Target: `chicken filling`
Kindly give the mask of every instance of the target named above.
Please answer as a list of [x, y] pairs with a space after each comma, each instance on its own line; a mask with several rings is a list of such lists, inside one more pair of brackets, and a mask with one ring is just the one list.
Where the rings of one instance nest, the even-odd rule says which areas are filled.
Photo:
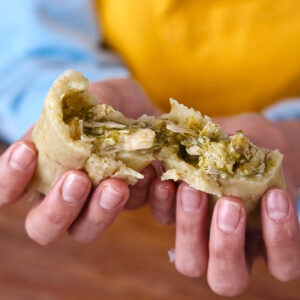
[[99, 104], [91, 106], [83, 100], [79, 102], [74, 100], [73, 102], [71, 97], [63, 100], [63, 118], [65, 123], [69, 125], [71, 137], [75, 140], [85, 140], [91, 142], [93, 146], [92, 152], [101, 155], [108, 155], [116, 157], [120, 153], [128, 151], [136, 151], [142, 155], [148, 153], [152, 153], [155, 157], [163, 148], [171, 154], [196, 168], [200, 168], [207, 174], [217, 176], [221, 178], [226, 178], [233, 175], [246, 176], [262, 176], [266, 170], [266, 164], [268, 156], [268, 151], [257, 147], [249, 141], [242, 131], [238, 131], [234, 136], [227, 136], [218, 125], [213, 123], [209, 120], [200, 126], [196, 124], [190, 128], [184, 128], [166, 118], [151, 119], [151, 122], [144, 118], [139, 120], [127, 119], [119, 113], [113, 110], [110, 106]]

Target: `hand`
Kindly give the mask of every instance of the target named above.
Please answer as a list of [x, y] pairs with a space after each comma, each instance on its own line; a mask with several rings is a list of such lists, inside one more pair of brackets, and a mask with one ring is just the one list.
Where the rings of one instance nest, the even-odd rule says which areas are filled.
[[[143, 204], [147, 199], [150, 184], [156, 175], [154, 167], [149, 166], [143, 171], [145, 178], [130, 188], [123, 181], [116, 179], [107, 179], [100, 183], [98, 187], [92, 190], [90, 181], [87, 175], [83, 172], [71, 170], [62, 175], [48, 194], [44, 197], [40, 196], [26, 218], [25, 227], [30, 238], [42, 245], [46, 245], [59, 239], [65, 232], [69, 232], [74, 239], [82, 243], [90, 242], [98, 238], [114, 221], [126, 203], [128, 208], [134, 208]], [[24, 139], [12, 144], [0, 158], [0, 205], [10, 204], [19, 200], [24, 194], [34, 172], [37, 161], [37, 152], [33, 144], [29, 141], [31, 134], [30, 129]], [[158, 110], [151, 105], [141, 87], [131, 79], [115, 79], [91, 84], [91, 91], [100, 97], [98, 101], [112, 105], [129, 117], [137, 117], [143, 113], [152, 114], [159, 114]]]
[[[150, 101], [144, 91], [138, 83], [132, 79], [128, 78], [121, 79], [115, 79], [92, 83], [90, 86], [90, 91], [97, 96], [100, 103], [105, 103], [111, 105], [117, 110], [121, 112], [126, 116], [132, 118], [138, 118], [143, 114], [159, 116], [161, 113]], [[152, 182], [159, 174], [160, 170], [158, 163], [154, 162], [154, 163], [145, 168], [141, 173], [144, 175], [144, 179], [140, 180], [136, 185], [129, 187], [130, 191], [130, 196], [126, 204], [126, 208], [133, 209], [140, 207], [147, 202]]]
[[[39, 244], [46, 245], [55, 241], [67, 231], [76, 239], [85, 242], [92, 240], [104, 232], [107, 227], [112, 223], [125, 204], [129, 196], [129, 190], [126, 184], [120, 180], [112, 179], [102, 182], [91, 194], [91, 182], [85, 173], [78, 171], [72, 171], [70, 170], [61, 176], [49, 193], [43, 198], [40, 197], [37, 202], [27, 215], [25, 225], [28, 235]], [[37, 160], [37, 152], [32, 143], [27, 140], [21, 140], [10, 146], [0, 158], [0, 204], [2, 205], [14, 203], [21, 198], [34, 172]]]
[[270, 189], [263, 197], [261, 203], [261, 214], [262, 232], [245, 232], [246, 217], [244, 205], [239, 199], [232, 197], [224, 197], [218, 200], [214, 208], [210, 230], [209, 239], [207, 234], [208, 197], [205, 193], [195, 190], [184, 183], [180, 184], [177, 190], [176, 202], [174, 197], [177, 186], [168, 186], [168, 193], [162, 185], [160, 195], [171, 195], [164, 200], [154, 195], [150, 202], [154, 214], [162, 223], [172, 222], [174, 218], [174, 208], [176, 204], [176, 226], [175, 265], [178, 271], [186, 276], [197, 277], [207, 274], [208, 283], [215, 293], [225, 296], [235, 296], [242, 293], [248, 285], [250, 268], [253, 261], [258, 255], [265, 255], [269, 272], [277, 279], [284, 282], [298, 278], [300, 274], [300, 237], [295, 200], [294, 188], [297, 183], [297, 174], [289, 171], [297, 168], [291, 168], [292, 164], [300, 166], [299, 159], [293, 154], [294, 149], [289, 149], [290, 141], [280, 125], [271, 123], [258, 115], [248, 114], [229, 118], [219, 119], [218, 121], [227, 132], [231, 134], [241, 128], [253, 142], [261, 146], [272, 149], [278, 148], [285, 156], [285, 175], [289, 192], [276, 188]]
[[117, 78], [113, 79], [104, 81], [96, 82], [90, 84], [90, 91], [98, 97], [100, 103], [105, 103], [112, 106], [115, 109], [121, 112], [126, 116], [132, 118], [137, 118], [144, 114], [156, 116], [159, 116], [161, 113], [150, 101], [146, 94], [139, 84], [134, 80], [130, 78]]

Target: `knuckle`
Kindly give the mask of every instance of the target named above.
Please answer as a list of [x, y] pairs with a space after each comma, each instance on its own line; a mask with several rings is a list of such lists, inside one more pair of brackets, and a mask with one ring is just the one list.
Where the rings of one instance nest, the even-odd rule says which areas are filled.
[[114, 219], [115, 218], [103, 219], [98, 217], [100, 216], [95, 216], [97, 217], [92, 217], [88, 218], [85, 222], [87, 223], [89, 227], [95, 229], [97, 233], [101, 233], [105, 231], [107, 227], [108, 227], [113, 223]]
[[149, 202], [151, 207], [153, 211], [157, 211], [163, 213], [169, 213], [172, 209], [172, 201], [166, 199], [166, 201], [160, 201], [152, 199]]
[[151, 198], [149, 200], [150, 207], [151, 207], [153, 211], [163, 212], [167, 212], [168, 211], [168, 207], [164, 204], [166, 203], [162, 203], [162, 201], [159, 201], [155, 199]]
[[91, 243], [93, 242], [103, 235], [108, 226], [112, 224], [113, 220], [106, 222], [102, 220], [90, 218], [90, 219], [84, 221], [84, 225], [82, 228], [81, 224], [78, 226], [76, 226], [76, 223], [68, 229], [68, 233], [71, 235], [74, 240], [80, 243], [85, 244]]
[[299, 235], [297, 231], [293, 230], [289, 230], [289, 233], [277, 234], [271, 237], [272, 238], [268, 240], [269, 247], [272, 249], [277, 249], [281, 250], [282, 249], [286, 249], [290, 248], [294, 245], [300, 244], [299, 243]]
[[85, 235], [74, 234], [72, 233], [71, 235], [74, 240], [79, 243], [84, 244], [88, 244], [94, 242], [98, 237], [93, 236], [93, 237]]
[[196, 224], [181, 222], [183, 223], [177, 223], [176, 230], [178, 233], [184, 236], [196, 236], [201, 233], [201, 227], [199, 226], [193, 226]]
[[61, 212], [54, 208], [55, 207], [48, 206], [46, 210], [45, 208], [44, 214], [45, 212], [45, 217], [48, 221], [50, 223], [54, 225], [61, 225], [65, 223], [68, 218], [66, 216], [66, 212]]
[[0, 206], [3, 206], [16, 201], [23, 193], [25, 189], [20, 186], [21, 185], [17, 186], [14, 182], [14, 180], [12, 180], [8, 183], [7, 184], [6, 180], [1, 180], [0, 183]]
[[210, 251], [210, 255], [219, 260], [235, 260], [237, 256], [238, 253], [237, 253], [236, 249], [234, 249], [228, 245], [217, 245], [219, 246], [213, 245], [215, 246], [210, 246], [209, 253]]

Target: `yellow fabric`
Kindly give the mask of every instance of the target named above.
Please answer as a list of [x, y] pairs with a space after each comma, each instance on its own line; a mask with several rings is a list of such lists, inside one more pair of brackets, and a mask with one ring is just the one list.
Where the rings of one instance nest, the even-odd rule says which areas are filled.
[[96, 1], [105, 41], [123, 57], [137, 80], [141, 83], [155, 103], [165, 110], [168, 110], [168, 98], [172, 97], [209, 115], [233, 114], [245, 111], [257, 111], [282, 97], [300, 95], [300, 1], [282, 0], [102, 0]]

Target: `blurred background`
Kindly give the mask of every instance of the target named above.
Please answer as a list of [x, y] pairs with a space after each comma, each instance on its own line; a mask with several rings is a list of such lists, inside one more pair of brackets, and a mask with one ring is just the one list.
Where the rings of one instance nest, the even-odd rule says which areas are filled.
[[[174, 57], [161, 55], [165, 45], [157, 49], [157, 44], [146, 45], [138, 40], [122, 39], [122, 22], [118, 23], [122, 10], [116, 1], [46, 0], [0, 0], [0, 138], [5, 141], [0, 144], [0, 153], [12, 142], [21, 137], [26, 130], [39, 116], [47, 90], [55, 78], [65, 70], [71, 68], [82, 71], [91, 81], [126, 76], [130, 73], [120, 59], [107, 48], [107, 40], [114, 47], [114, 37], [120, 39], [120, 50], [136, 78], [140, 79], [149, 94], [156, 102], [174, 95], [192, 105], [194, 98], [185, 90], [176, 90], [183, 86], [175, 80], [182, 80], [182, 73], [186, 84], [199, 97], [199, 87], [203, 101], [201, 111], [214, 114], [211, 107], [219, 114], [214, 101], [219, 101], [218, 107], [226, 114], [244, 111], [259, 111], [276, 100], [300, 94], [299, 25], [294, 31], [285, 29], [298, 24], [300, 14], [284, 13], [290, 24], [273, 31], [273, 36], [267, 34], [268, 40], [256, 29], [260, 37], [259, 42], [251, 44], [249, 53], [243, 54], [248, 41], [237, 31], [236, 35], [227, 34], [228, 40], [222, 41], [222, 35], [236, 31], [230, 15], [225, 18], [221, 7], [212, 14], [212, 21], [219, 18], [223, 21], [211, 24], [218, 37], [212, 40], [213, 49], [204, 49], [200, 56], [202, 65], [198, 65], [190, 57], [198, 46], [191, 42], [191, 34], [203, 34], [207, 24], [198, 32], [193, 25], [174, 21], [181, 11], [176, 8], [187, 9], [186, 1], [154, 1], [157, 5], [154, 14], [160, 22], [167, 12], [171, 17], [164, 27], [155, 32], [170, 34], [171, 48], [177, 50]], [[205, 279], [191, 279], [180, 275], [169, 261], [167, 251], [174, 246], [175, 227], [161, 225], [154, 219], [147, 206], [133, 211], [123, 211], [117, 220], [101, 239], [89, 245], [80, 245], [66, 236], [54, 245], [43, 247], [32, 242], [25, 233], [24, 219], [32, 204], [25, 201], [6, 207], [0, 207], [0, 299], [173, 299], [223, 299], [210, 291]], [[268, 299], [276, 300], [300, 300], [300, 280], [283, 284], [270, 277], [262, 258], [254, 263], [250, 284], [244, 295], [235, 299], [251, 300]], [[102, 7], [100, 1], [107, 9], [105, 26], [109, 33], [104, 42], [102, 35], [101, 20], [95, 20], [95, 12]], [[120, 8], [114, 19], [119, 26], [116, 31], [110, 30], [110, 3]], [[255, 23], [261, 20], [261, 14], [280, 1], [265, 1], [255, 18]], [[187, 32], [188, 37], [183, 39], [190, 48], [173, 47], [177, 37]], [[245, 26], [246, 33], [251, 26], [250, 18], [239, 18], [239, 26]], [[248, 8], [253, 12], [250, 1], [244, 1], [245, 7], [235, 10], [234, 17]], [[131, 21], [130, 10], [125, 21], [131, 24], [134, 30], [140, 28]], [[139, 47], [148, 50], [143, 58], [137, 56]], [[184, 64], [188, 62], [185, 74], [177, 68], [180, 63]], [[267, 25], [274, 29], [275, 20], [270, 15]], [[158, 60], [158, 69], [154, 69], [152, 53]], [[289, 31], [289, 39], [282, 41], [284, 30]], [[234, 93], [235, 98], [231, 107], [227, 101]], [[171, 68], [162, 68], [168, 57]], [[178, 57], [181, 50], [186, 53], [179, 62]], [[139, 2], [139, 8], [152, 2]], [[177, 35], [171, 29], [179, 24]], [[202, 79], [198, 70], [206, 70]], [[293, 6], [283, 5], [286, 12]], [[270, 117], [279, 113], [269, 110]], [[138, 68], [149, 72], [141, 75]], [[234, 42], [235, 47], [228, 46], [228, 41]], [[299, 8], [299, 1], [290, 1]], [[281, 45], [272, 49], [273, 42]], [[245, 108], [241, 105], [240, 99], [244, 99]], [[218, 26], [225, 20], [226, 27]], [[193, 21], [200, 19], [195, 13]], [[137, 22], [146, 18], [142, 14]], [[285, 55], [278, 54], [275, 50], [281, 51]], [[256, 61], [260, 53], [264, 54]], [[127, 45], [134, 45], [130, 50]], [[200, 1], [205, 4], [211, 1]]]

